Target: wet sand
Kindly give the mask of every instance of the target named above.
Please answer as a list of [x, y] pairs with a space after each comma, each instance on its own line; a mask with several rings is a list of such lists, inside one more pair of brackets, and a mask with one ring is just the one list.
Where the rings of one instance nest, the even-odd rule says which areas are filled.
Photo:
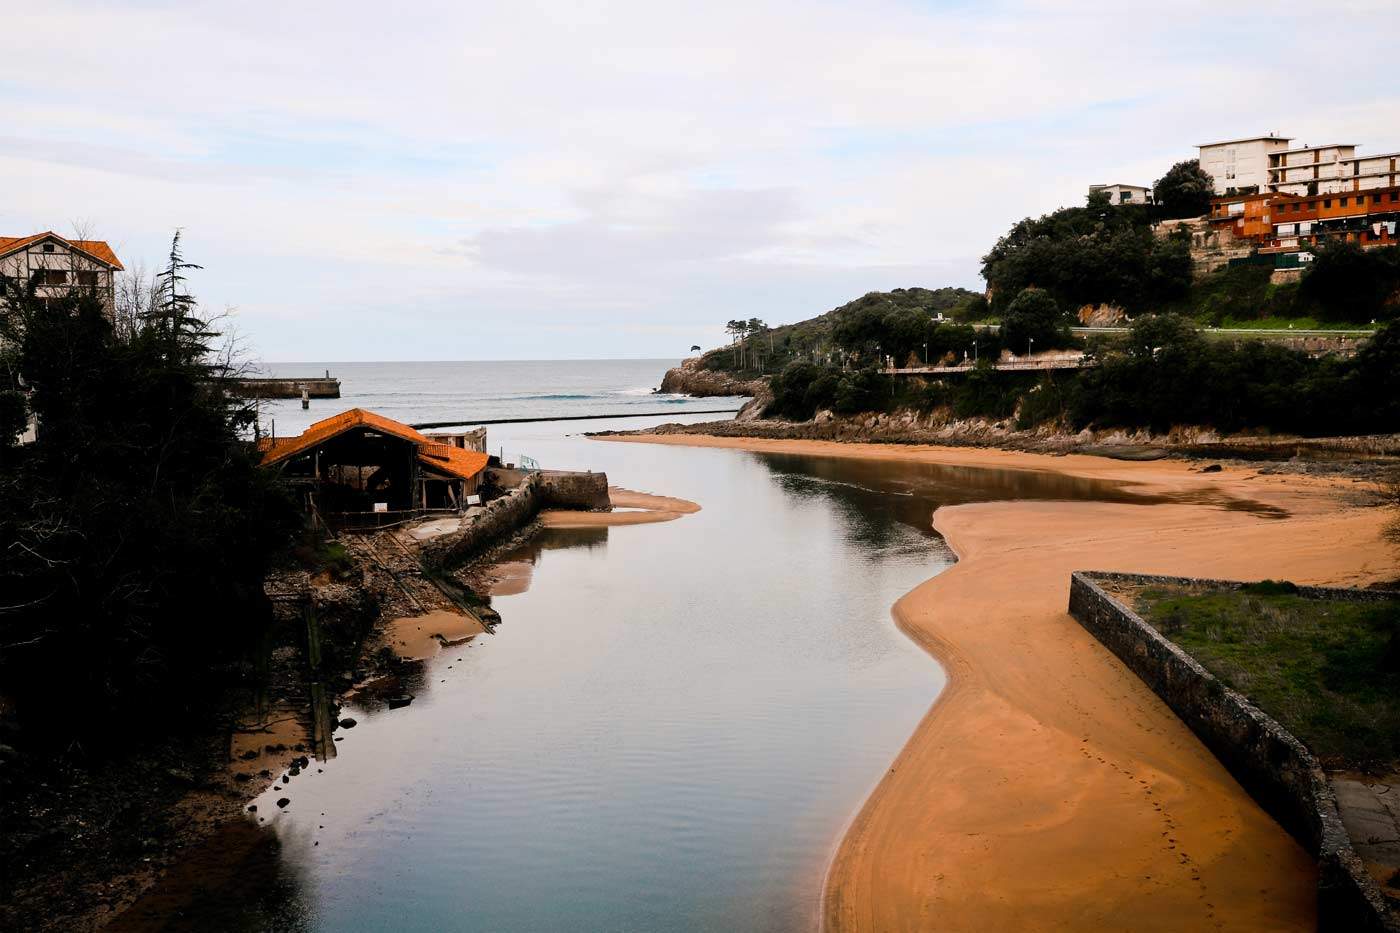
[[[1077, 568], [1245, 578], [1275, 577], [1310, 583], [1361, 584], [1396, 576], [1395, 554], [1379, 537], [1385, 514], [1345, 504], [1346, 481], [1258, 473], [1248, 468], [1203, 475], [1181, 462], [1132, 463], [1082, 456], [1053, 457], [996, 450], [849, 444], [671, 435], [617, 440], [1055, 472], [1122, 483], [1154, 504], [1056, 501], [982, 503], [938, 509], [933, 524], [959, 555], [959, 564], [904, 596], [893, 609], [898, 626], [945, 665], [949, 683], [848, 828], [829, 868], [821, 914], [826, 928], [846, 930], [1136, 929], [1313, 930], [1316, 866], [1303, 850], [1259, 808], [1170, 710], [1066, 613], [1069, 571]], [[1250, 499], [1265, 511], [1221, 507]]]
[[565, 528], [605, 527], [643, 524], [670, 521], [701, 510], [698, 504], [682, 499], [629, 490], [614, 486], [609, 488], [610, 501], [614, 509], [624, 511], [594, 512], [559, 510], [547, 510], [540, 513], [539, 520], [544, 527]]
[[476, 618], [462, 613], [443, 610], [435, 610], [422, 615], [401, 618], [389, 621], [384, 633], [384, 641], [400, 659], [414, 661], [430, 659], [440, 652], [444, 644], [455, 644], [487, 631]]

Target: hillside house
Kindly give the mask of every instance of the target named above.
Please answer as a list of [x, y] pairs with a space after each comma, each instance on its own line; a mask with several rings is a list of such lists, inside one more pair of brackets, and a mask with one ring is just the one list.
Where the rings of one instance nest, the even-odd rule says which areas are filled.
[[1105, 193], [1108, 197], [1110, 203], [1115, 205], [1126, 204], [1153, 204], [1153, 194], [1151, 188], [1144, 186], [1120, 183], [1090, 185], [1089, 190], [1090, 195], [1099, 192]]
[[115, 309], [115, 274], [125, 269], [107, 242], [99, 240], [70, 240], [50, 231], [21, 237], [0, 237], [0, 285], [25, 287], [32, 282], [40, 299], [54, 299], [65, 297], [79, 290], [90, 291], [98, 296], [110, 315]]

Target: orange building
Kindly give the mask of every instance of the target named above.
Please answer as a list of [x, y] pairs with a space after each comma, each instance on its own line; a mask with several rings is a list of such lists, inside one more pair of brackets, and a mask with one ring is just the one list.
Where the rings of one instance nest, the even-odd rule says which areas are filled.
[[1213, 200], [1210, 218], [1211, 227], [1228, 227], [1236, 237], [1255, 243], [1261, 253], [1280, 253], [1301, 251], [1325, 238], [1342, 237], [1370, 247], [1400, 244], [1396, 226], [1400, 221], [1400, 185], [1383, 188], [1302, 196], [1283, 193], [1270, 193]]

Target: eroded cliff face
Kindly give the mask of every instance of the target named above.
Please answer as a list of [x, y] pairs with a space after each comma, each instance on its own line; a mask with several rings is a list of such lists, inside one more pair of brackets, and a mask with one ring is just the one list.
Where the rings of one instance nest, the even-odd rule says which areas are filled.
[[767, 388], [767, 380], [762, 378], [749, 380], [739, 379], [728, 373], [703, 369], [700, 357], [684, 360], [680, 366], [667, 370], [660, 387], [660, 392], [683, 394], [699, 397], [732, 396], [757, 396]]

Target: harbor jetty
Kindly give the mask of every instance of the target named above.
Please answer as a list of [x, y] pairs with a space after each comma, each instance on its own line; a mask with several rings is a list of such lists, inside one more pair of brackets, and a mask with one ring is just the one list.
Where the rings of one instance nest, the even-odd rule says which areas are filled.
[[284, 398], [336, 399], [341, 397], [340, 379], [332, 377], [327, 370], [324, 377], [294, 378], [272, 377], [244, 377], [232, 379], [235, 394], [247, 398], [261, 398], [265, 399]]

